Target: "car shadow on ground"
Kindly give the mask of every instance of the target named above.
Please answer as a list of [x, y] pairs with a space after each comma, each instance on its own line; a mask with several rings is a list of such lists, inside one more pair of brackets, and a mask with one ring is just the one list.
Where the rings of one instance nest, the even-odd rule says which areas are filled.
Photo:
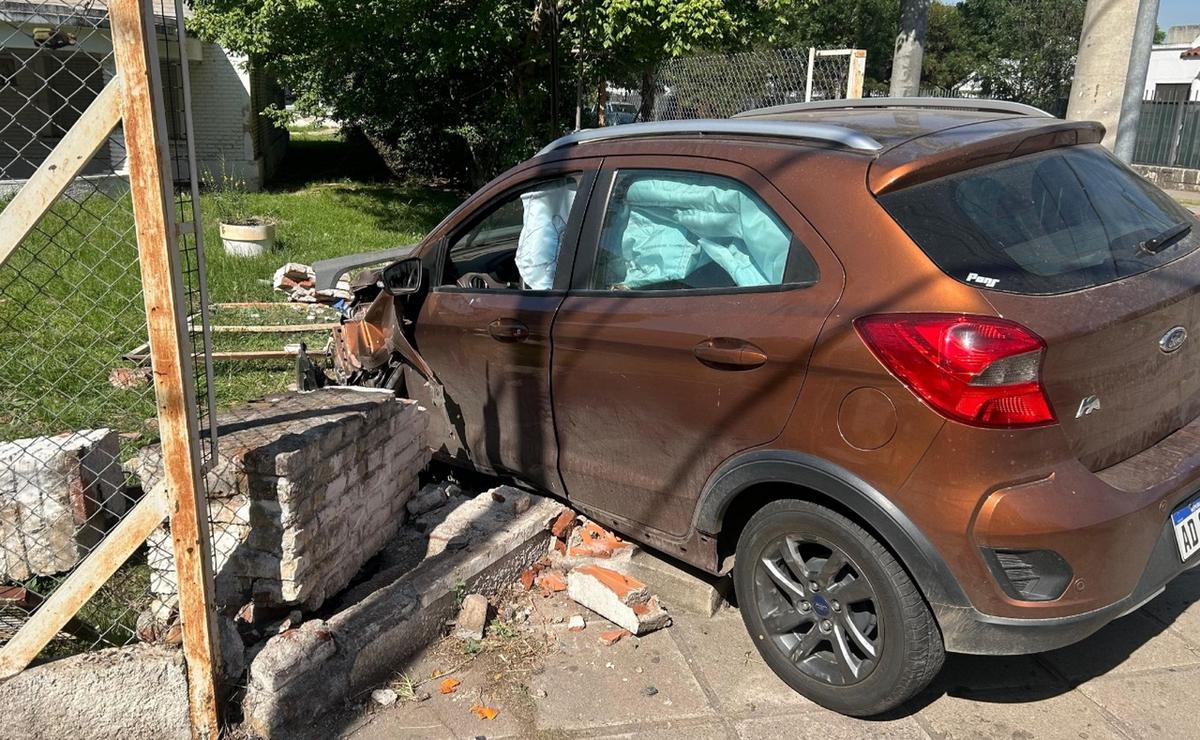
[[[1062, 695], [1091, 680], [1110, 674], [1163, 666], [1161, 660], [1170, 658], [1174, 647], [1185, 652], [1184, 662], [1194, 663], [1197, 659], [1195, 645], [1200, 643], [1200, 634], [1190, 635], [1180, 618], [1187, 619], [1189, 610], [1200, 598], [1200, 572], [1192, 571], [1184, 574], [1168, 585], [1165, 591], [1138, 610], [1111, 623], [1093, 635], [1075, 644], [1052, 651], [1030, 655], [988, 656], [948, 654], [944, 667], [928, 688], [911, 701], [881, 719], [892, 719], [912, 715], [944, 696], [996, 703], [1019, 703], [1034, 702]], [[1197, 615], [1194, 610], [1190, 616], [1193, 621]]]

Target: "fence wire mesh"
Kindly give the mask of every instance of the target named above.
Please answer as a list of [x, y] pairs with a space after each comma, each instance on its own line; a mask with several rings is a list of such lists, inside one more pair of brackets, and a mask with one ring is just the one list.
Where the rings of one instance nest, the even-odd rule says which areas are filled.
[[[147, 330], [124, 140], [119, 124], [63, 194], [50, 203], [34, 228], [0, 264], [0, 647], [19, 631], [148, 491], [127, 463], [158, 438], [153, 381], [148, 362], [126, 358], [146, 345]], [[17, 2], [0, 0], [0, 205], [6, 207], [116, 73], [107, 3], [100, 0]], [[180, 641], [178, 614], [153, 620], [150, 561], [164, 557], [161, 546], [142, 545], [74, 616], [38, 657], [46, 659], [139, 641]], [[172, 0], [154, 2], [153, 21], [164, 87], [180, 81], [180, 7]], [[181, 222], [192, 220], [193, 197], [186, 136], [172, 144], [175, 204]], [[179, 244], [183, 263], [198, 274], [203, 261], [194, 237], [182, 235]], [[202, 286], [184, 276], [195, 313], [202, 307]], [[164, 96], [168, 116], [187, 117], [169, 90]], [[202, 377], [196, 387], [207, 393]]]
[[852, 50], [781, 49], [674, 58], [660, 64], [654, 73], [655, 97], [646, 116], [640, 92], [610, 87], [606, 116], [607, 126], [643, 120], [670, 120], [704, 118], [726, 118], [749, 109], [814, 100], [842, 99], [847, 96]]

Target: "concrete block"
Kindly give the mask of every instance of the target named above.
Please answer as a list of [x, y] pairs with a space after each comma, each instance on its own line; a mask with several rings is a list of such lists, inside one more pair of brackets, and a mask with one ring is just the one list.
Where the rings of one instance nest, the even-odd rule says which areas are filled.
[[490, 608], [486, 597], [480, 594], [470, 594], [465, 597], [457, 618], [454, 635], [460, 639], [477, 640], [483, 640]]
[[633, 555], [627, 566], [623, 571], [646, 584], [670, 611], [683, 611], [711, 617], [726, 603], [732, 591], [732, 581], [729, 577], [720, 578], [696, 573], [685, 567], [674, 564], [652, 553], [639, 549]]
[[635, 635], [641, 635], [669, 625], [670, 617], [646, 585], [635, 579], [613, 570], [593, 565], [583, 565], [568, 572], [568, 595], [575, 601]]
[[69, 570], [97, 544], [112, 521], [126, 510], [126, 500], [122, 493], [123, 474], [118, 460], [119, 446], [117, 434], [106, 428], [47, 437], [39, 437], [0, 443], [0, 579], [21, 581], [35, 575], [53, 575]]
[[106, 649], [52, 661], [26, 670], [0, 684], [0, 737], [12, 740], [43, 740], [49, 738], [121, 738], [125, 740], [187, 740], [191, 737], [185, 669], [182, 652], [174, 648], [139, 644], [126, 647]]

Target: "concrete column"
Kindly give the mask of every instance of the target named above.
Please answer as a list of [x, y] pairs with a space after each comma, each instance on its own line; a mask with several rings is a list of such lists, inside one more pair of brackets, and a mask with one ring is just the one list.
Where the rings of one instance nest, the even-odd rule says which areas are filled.
[[1098, 120], [1108, 129], [1103, 143], [1126, 162], [1132, 157], [1140, 108], [1154, 33], [1159, 0], [1089, 0], [1085, 13], [1075, 74], [1066, 118], [1076, 120]]
[[900, 32], [896, 39], [889, 95], [893, 97], [903, 97], [916, 96], [919, 92], [923, 54], [926, 38], [929, 10], [932, 0], [901, 0], [901, 19]]

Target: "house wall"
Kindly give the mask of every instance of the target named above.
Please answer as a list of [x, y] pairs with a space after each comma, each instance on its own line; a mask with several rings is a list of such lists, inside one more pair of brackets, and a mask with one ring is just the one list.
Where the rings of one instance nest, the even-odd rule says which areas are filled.
[[189, 61], [189, 67], [197, 166], [201, 175], [209, 174], [219, 179], [223, 173], [245, 182], [248, 189], [259, 190], [282, 152], [264, 155], [258, 144], [268, 141], [264, 129], [270, 129], [258, 113], [267, 104], [259, 102], [265, 97], [261, 90], [260, 74], [248, 71], [245, 57], [227, 52], [216, 44], [203, 43], [201, 61]]
[[1200, 44], [1200, 37], [1191, 42], [1173, 44], [1155, 45], [1151, 52], [1145, 88], [1145, 98], [1153, 98], [1157, 84], [1190, 84], [1191, 88], [1188, 99], [1197, 99], [1200, 95], [1200, 59], [1195, 58], [1183, 59], [1180, 56], [1183, 52]]
[[[0, 111], [15, 112], [12, 116], [0, 116], [0, 194], [12, 192], [28, 179], [115, 71], [108, 36], [91, 32], [78, 46], [56, 51], [38, 49], [20, 33], [0, 45]], [[201, 43], [198, 49], [188, 48], [195, 148], [199, 174], [219, 174], [223, 171], [257, 191], [277, 167], [286, 150], [287, 132], [270, 124], [258, 113], [272, 103], [282, 103], [282, 91], [269, 76], [247, 70], [244, 57], [228, 53], [215, 43]], [[84, 169], [84, 175], [126, 175], [124, 141], [119, 126], [108, 143]], [[161, 71], [167, 107], [182, 110], [182, 87], [178, 64], [164, 62]], [[173, 147], [185, 145], [181, 121], [167, 117]]]

